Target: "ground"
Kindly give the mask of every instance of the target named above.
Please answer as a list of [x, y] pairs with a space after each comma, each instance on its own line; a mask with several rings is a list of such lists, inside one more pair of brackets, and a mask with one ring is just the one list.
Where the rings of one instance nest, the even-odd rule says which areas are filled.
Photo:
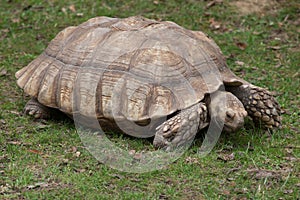
[[[29, 1], [2, 1], [0, 9], [0, 163], [0, 199], [106, 199], [110, 198], [127, 199], [298, 199], [300, 191], [300, 158], [299, 115], [300, 95], [299, 84], [300, 48], [299, 44], [300, 26], [300, 3], [296, 0], [259, 0], [231, 1], [225, 0], [203, 1], [152, 0], [134, 1], [121, 0], [113, 1], [82, 1], [77, 0], [67, 3], [54, 0], [46, 1], [33, 0]], [[278, 101], [286, 112], [283, 116], [283, 126], [281, 130], [268, 131], [256, 126], [249, 119], [244, 129], [234, 134], [223, 134], [211, 153], [202, 158], [197, 152], [202, 140], [201, 136], [196, 139], [191, 148], [173, 163], [158, 171], [138, 174], [121, 172], [110, 168], [96, 160], [86, 149], [82, 143], [71, 120], [66, 118], [43, 121], [36, 121], [29, 117], [22, 115], [22, 110], [28, 98], [16, 84], [15, 72], [25, 66], [42, 52], [53, 37], [65, 27], [79, 24], [92, 17], [102, 15], [117, 17], [125, 17], [133, 15], [141, 15], [159, 20], [171, 20], [188, 29], [202, 30], [215, 40], [227, 58], [228, 65], [239, 76], [259, 86], [268, 88], [276, 93]], [[137, 139], [111, 132], [110, 139], [130, 152], [153, 149], [151, 140]]]

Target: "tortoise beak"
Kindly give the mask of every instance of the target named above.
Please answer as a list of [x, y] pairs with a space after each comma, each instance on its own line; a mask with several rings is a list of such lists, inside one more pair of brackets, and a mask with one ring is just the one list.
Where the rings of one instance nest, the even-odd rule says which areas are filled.
[[236, 119], [231, 123], [226, 122], [224, 125], [223, 130], [223, 131], [228, 133], [232, 132], [236, 132], [237, 131], [244, 126], [244, 118], [238, 118], [240, 119]]

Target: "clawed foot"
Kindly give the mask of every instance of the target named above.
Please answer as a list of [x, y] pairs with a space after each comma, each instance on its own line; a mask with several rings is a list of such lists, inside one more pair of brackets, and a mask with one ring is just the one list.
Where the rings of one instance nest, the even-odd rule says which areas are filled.
[[32, 98], [33, 99], [29, 100], [25, 106], [24, 110], [24, 114], [30, 115], [36, 119], [45, 119], [50, 118], [50, 109], [47, 107], [39, 103], [36, 99]]
[[156, 129], [157, 131], [153, 143], [156, 148], [164, 149], [167, 151], [173, 150], [174, 148], [183, 146], [190, 143], [194, 138], [198, 130], [205, 127], [208, 123], [207, 122], [207, 109], [205, 104], [201, 103], [179, 113], [165, 122]]

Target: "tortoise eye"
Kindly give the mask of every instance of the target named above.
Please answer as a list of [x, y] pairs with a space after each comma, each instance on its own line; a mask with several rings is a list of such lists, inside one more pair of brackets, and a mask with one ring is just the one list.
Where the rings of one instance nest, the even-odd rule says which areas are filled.
[[230, 110], [226, 112], [226, 117], [231, 118], [229, 119], [233, 119], [235, 115], [236, 114], [232, 111]]

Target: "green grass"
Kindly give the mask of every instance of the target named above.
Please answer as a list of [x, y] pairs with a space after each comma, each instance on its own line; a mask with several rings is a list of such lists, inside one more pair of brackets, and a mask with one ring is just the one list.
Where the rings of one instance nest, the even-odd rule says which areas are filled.
[[[297, 0], [278, 1], [275, 9], [266, 9], [260, 14], [241, 15], [240, 11], [226, 0], [209, 8], [204, 8], [209, 1], [179, 1], [175, 0], [163, 1], [150, 1], [146, 0], [132, 1], [81, 1], [75, 0], [69, 3], [54, 0], [48, 1], [2, 1], [0, 8], [0, 182], [0, 199], [158, 199], [298, 199], [300, 191], [300, 139], [299, 135], [300, 95], [299, 83], [300, 49], [299, 45], [300, 25], [300, 5]], [[23, 107], [29, 98], [17, 87], [14, 73], [27, 64], [42, 52], [53, 37], [64, 28], [71, 25], [77, 25], [92, 17], [102, 15], [117, 17], [125, 17], [133, 15], [142, 15], [150, 18], [173, 21], [189, 29], [204, 31], [217, 42], [228, 59], [229, 66], [238, 75], [254, 84], [277, 92], [277, 99], [287, 113], [283, 116], [283, 129], [275, 131], [271, 134], [249, 123], [238, 133], [227, 135], [223, 134], [211, 153], [203, 158], [196, 153], [201, 143], [201, 138], [197, 139], [192, 147], [175, 162], [161, 170], [141, 174], [120, 172], [98, 162], [84, 147], [71, 120], [53, 120], [36, 122], [29, 117], [21, 115]], [[136, 139], [112, 133], [112, 140], [129, 150], [134, 149], [152, 149], [150, 140]], [[212, 18], [222, 26], [216, 30], [211, 23]], [[73, 4], [77, 10], [73, 13], [68, 7]], [[244, 66], [237, 65], [236, 61], [244, 61]], [[241, 49], [238, 44], [246, 45], [246, 49]]]

